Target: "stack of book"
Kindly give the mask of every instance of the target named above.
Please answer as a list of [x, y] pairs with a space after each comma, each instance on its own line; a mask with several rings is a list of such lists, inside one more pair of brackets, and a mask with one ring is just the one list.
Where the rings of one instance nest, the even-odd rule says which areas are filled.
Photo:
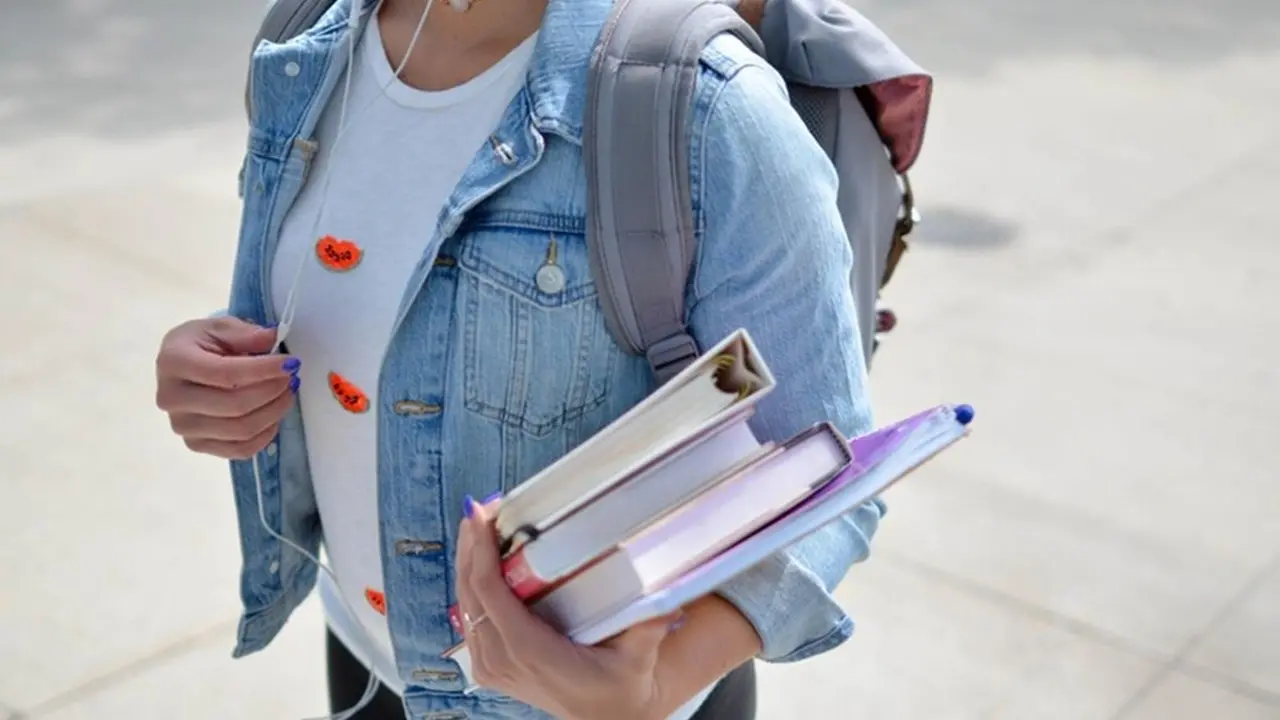
[[[506, 582], [533, 612], [579, 643], [594, 644], [639, 623], [672, 612], [705, 595], [765, 558], [871, 499], [900, 478], [966, 435], [974, 411], [967, 405], [939, 406], [849, 442], [831, 423], [822, 422], [781, 443], [759, 443], [748, 425], [758, 403], [774, 389], [775, 381], [748, 334], [739, 329], [626, 414], [502, 499], [496, 518]], [[445, 653], [470, 671], [464, 643]], [[454, 628], [463, 635], [457, 607], [450, 611]]]

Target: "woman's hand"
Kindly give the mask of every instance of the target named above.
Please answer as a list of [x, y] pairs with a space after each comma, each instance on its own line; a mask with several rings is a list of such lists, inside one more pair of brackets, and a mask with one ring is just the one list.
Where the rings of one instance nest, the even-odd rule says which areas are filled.
[[247, 459], [266, 447], [276, 434], [279, 422], [292, 404], [299, 385], [297, 371], [300, 365], [296, 358], [267, 355], [275, 345], [276, 330], [259, 327], [228, 316], [190, 321], [171, 330], [164, 338], [156, 362], [157, 384], [156, 405], [169, 415], [172, 428], [192, 450], [230, 459]]
[[578, 646], [528, 610], [504, 582], [493, 520], [496, 505], [481, 506], [467, 499], [469, 517], [461, 525], [457, 566], [458, 594], [475, 683], [510, 696], [565, 720], [655, 720], [668, 714], [656, 680], [660, 645], [671, 629], [676, 616], [649, 621], [595, 647]]

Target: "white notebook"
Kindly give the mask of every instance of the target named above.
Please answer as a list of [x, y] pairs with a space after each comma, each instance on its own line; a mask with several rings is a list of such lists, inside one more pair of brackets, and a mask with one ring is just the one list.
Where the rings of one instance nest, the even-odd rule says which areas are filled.
[[627, 478], [655, 464], [679, 448], [700, 441], [713, 428], [723, 425], [736, 415], [747, 412], [774, 387], [774, 380], [746, 331], [739, 329], [609, 426], [508, 494], [503, 500], [495, 523], [505, 550], [510, 551]]
[[685, 449], [651, 468], [626, 480], [544, 531], [534, 541], [526, 543], [504, 559], [503, 568], [508, 584], [522, 597], [535, 597], [561, 578], [568, 576], [616, 547], [721, 481], [733, 469], [770, 451], [773, 444], [760, 445], [743, 415], [696, 445]]

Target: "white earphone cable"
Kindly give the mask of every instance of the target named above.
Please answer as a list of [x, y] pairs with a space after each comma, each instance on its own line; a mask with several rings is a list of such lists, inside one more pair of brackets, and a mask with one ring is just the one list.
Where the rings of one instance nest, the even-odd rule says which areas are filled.
[[[361, 107], [348, 124], [347, 119], [355, 57], [355, 46], [358, 41], [356, 33], [361, 15], [358, 7], [354, 8], [349, 23], [348, 64], [339, 116], [339, 128], [329, 153], [335, 156], [347, 131], [379, 99], [385, 96], [387, 90], [402, 74], [421, 36], [434, 0], [427, 0], [417, 25], [404, 54], [390, 78], [379, 88], [379, 92]], [[304, 269], [307, 264], [308, 255], [303, 253], [294, 272], [279, 323], [275, 352], [291, 327], [296, 308], [297, 295]], [[322, 200], [311, 231], [312, 236], [317, 236], [323, 222], [333, 173], [326, 173], [322, 181], [321, 194]], [[372, 11], [372, 23], [376, 21], [384, 0], [378, 0]], [[353, 0], [356, 4], [362, 0]]]
[[[363, 0], [352, 0], [352, 10], [348, 21], [347, 68], [339, 114], [338, 131], [329, 152], [333, 157], [349, 127], [374, 104], [402, 74], [421, 36], [434, 0], [427, 0], [406, 52], [396, 67], [392, 76], [349, 123], [347, 118], [352, 82], [355, 66], [355, 50], [358, 40]], [[335, 574], [316, 556], [274, 530], [267, 521], [262, 485], [259, 453], [252, 458], [259, 521], [267, 533], [314, 564], [338, 588], [337, 595], [344, 608], [355, 621], [357, 629], [369, 640], [367, 633], [359, 622], [357, 614], [342, 591]], [[293, 274], [277, 328], [277, 336], [271, 353], [278, 353], [291, 327], [296, 311], [299, 289], [309, 253], [303, 252]], [[334, 715], [324, 716], [311, 720], [350, 720], [373, 700], [381, 684], [372, 667], [364, 694], [355, 706]], [[313, 237], [317, 235], [324, 219], [332, 176], [332, 172], [325, 172], [320, 191], [321, 200], [311, 232]], [[376, 23], [383, 0], [379, 0], [371, 12], [370, 22]]]

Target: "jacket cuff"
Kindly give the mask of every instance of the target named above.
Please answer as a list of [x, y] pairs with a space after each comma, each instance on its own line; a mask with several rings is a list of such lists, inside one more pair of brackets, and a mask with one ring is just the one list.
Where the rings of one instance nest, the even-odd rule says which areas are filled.
[[886, 508], [878, 498], [863, 505], [797, 543], [776, 553], [718, 589], [717, 593], [736, 608], [754, 627], [762, 642], [759, 659], [769, 662], [793, 662], [820, 654], [838, 646], [852, 635], [854, 624], [831, 594], [852, 565], [868, 558], [871, 542]]

